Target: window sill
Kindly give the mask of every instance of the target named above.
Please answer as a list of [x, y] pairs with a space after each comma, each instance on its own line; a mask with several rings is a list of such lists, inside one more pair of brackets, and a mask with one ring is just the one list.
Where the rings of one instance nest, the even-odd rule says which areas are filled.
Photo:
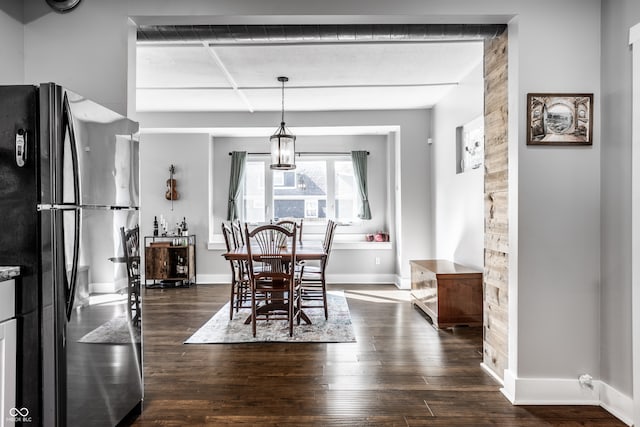
[[[365, 240], [365, 234], [335, 234], [332, 250], [393, 250], [393, 242], [370, 242]], [[213, 235], [213, 239], [208, 242], [208, 250], [216, 250], [225, 251], [226, 247], [223, 238], [221, 234]], [[319, 234], [303, 235], [303, 241], [310, 241], [321, 242], [324, 236]]]
[[393, 249], [392, 242], [380, 242], [358, 241], [339, 241], [335, 240], [333, 244], [333, 249], [338, 250], [352, 250], [356, 249], [365, 250], [389, 250]]

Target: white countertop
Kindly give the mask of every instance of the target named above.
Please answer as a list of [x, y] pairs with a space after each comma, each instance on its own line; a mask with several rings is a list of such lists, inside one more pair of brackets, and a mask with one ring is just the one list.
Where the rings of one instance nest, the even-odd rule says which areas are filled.
[[20, 275], [20, 267], [18, 266], [0, 266], [0, 281], [8, 280]]

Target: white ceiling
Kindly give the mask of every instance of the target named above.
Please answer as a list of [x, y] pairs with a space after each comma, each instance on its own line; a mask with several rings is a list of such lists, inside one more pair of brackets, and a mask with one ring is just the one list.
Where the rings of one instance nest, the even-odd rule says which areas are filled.
[[285, 111], [371, 110], [378, 109], [410, 109], [431, 107], [483, 60], [483, 41], [438, 41], [434, 42], [308, 43], [278, 43], [210, 45], [206, 43], [173, 44], [139, 43], [137, 47], [137, 111], [279, 111], [281, 107], [281, 83], [277, 81], [277, 76], [286, 76], [290, 79], [285, 85]]

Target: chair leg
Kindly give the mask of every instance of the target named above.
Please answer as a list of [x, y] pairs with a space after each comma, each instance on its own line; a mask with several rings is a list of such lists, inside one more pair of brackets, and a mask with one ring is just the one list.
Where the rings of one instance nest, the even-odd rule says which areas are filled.
[[230, 320], [234, 319], [233, 318], [234, 305], [234, 301], [235, 289], [234, 289], [236, 285], [234, 280], [232, 279], [231, 285], [230, 304]]
[[256, 326], [257, 322], [256, 317], [256, 305], [255, 296], [255, 292], [252, 288], [252, 304], [251, 302], [252, 308], [252, 329], [253, 337], [256, 337]]
[[323, 277], [322, 284], [322, 290], [323, 304], [324, 308], [325, 320], [328, 320], [328, 310], [327, 297], [326, 286], [326, 282]]
[[298, 295], [296, 301], [297, 299], [297, 324], [300, 325], [302, 316], [302, 290], [303, 289], [299, 288]]
[[242, 288], [243, 284], [241, 280], [242, 279], [238, 280], [237, 280], [235, 285], [236, 289], [236, 296], [235, 305], [236, 305], [235, 309], [236, 313], [238, 313], [241, 305], [242, 303], [242, 292], [243, 292]]
[[293, 332], [294, 312], [294, 301], [295, 299], [294, 292], [291, 286], [289, 286], [288, 304], [289, 322], [289, 333], [290, 337], [293, 336]]

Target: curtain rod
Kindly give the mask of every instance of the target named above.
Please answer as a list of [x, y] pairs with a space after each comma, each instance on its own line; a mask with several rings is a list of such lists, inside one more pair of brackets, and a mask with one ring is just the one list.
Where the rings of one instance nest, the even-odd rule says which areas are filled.
[[[351, 152], [296, 152], [295, 154], [296, 156], [305, 155], [351, 155]], [[272, 153], [266, 152], [247, 152], [247, 155], [269, 155]], [[370, 155], [370, 151], [366, 151], [366, 155]], [[230, 155], [234, 154], [231, 152], [229, 152], [229, 156]]]

